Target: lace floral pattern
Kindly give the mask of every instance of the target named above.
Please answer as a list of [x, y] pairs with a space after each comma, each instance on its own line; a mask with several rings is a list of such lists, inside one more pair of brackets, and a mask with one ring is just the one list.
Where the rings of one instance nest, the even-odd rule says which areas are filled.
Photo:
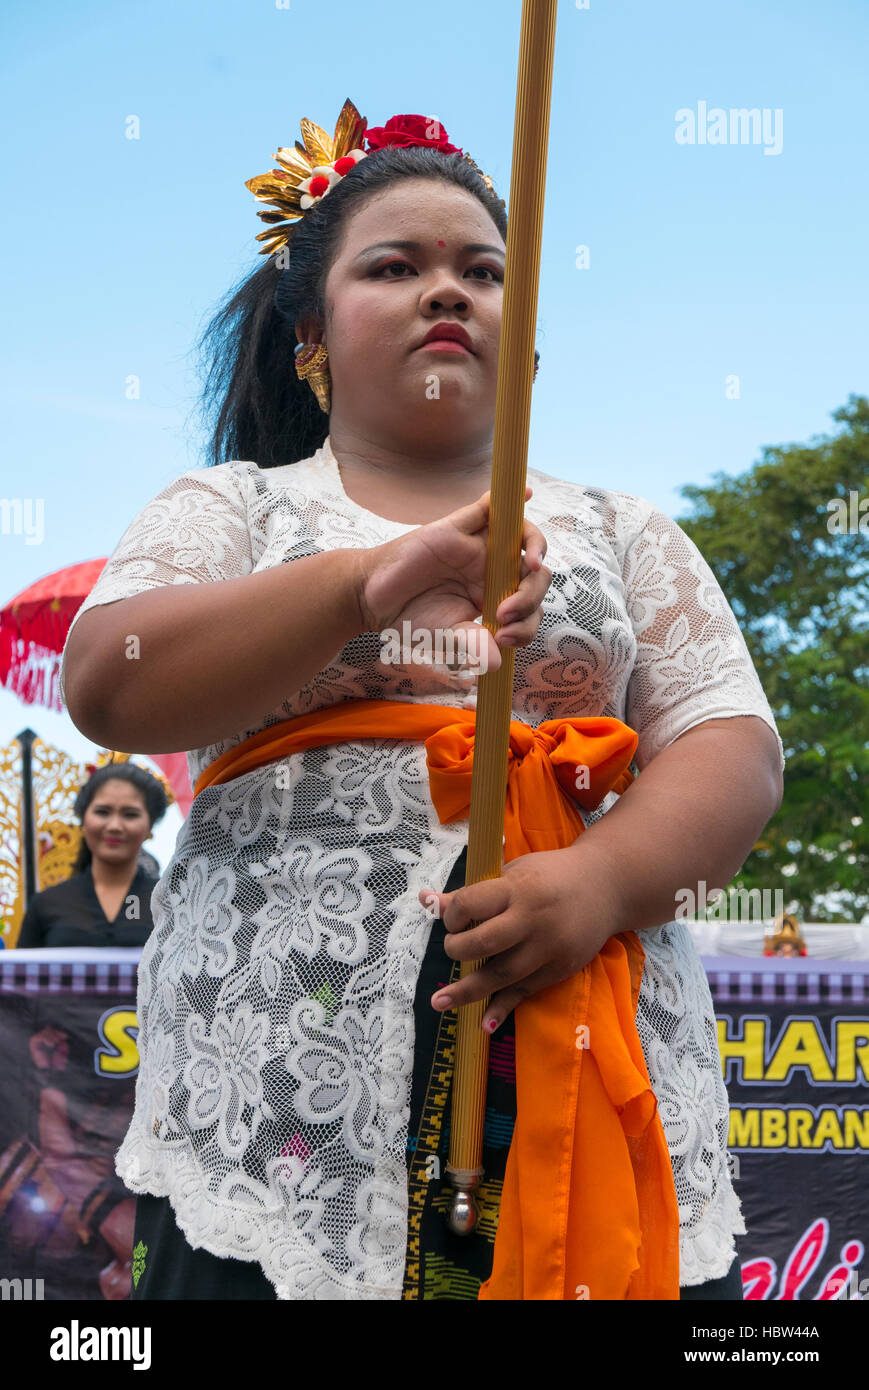
[[[169, 1196], [187, 1241], [217, 1254], [258, 1261], [281, 1299], [398, 1299], [401, 1295], [407, 1220], [405, 1156], [412, 1066], [414, 991], [431, 923], [416, 894], [446, 877], [467, 840], [467, 822], [441, 826], [430, 801], [423, 746], [383, 737], [310, 749], [199, 794], [179, 834], [176, 849], [152, 894], [154, 926], [139, 966], [139, 1069], [134, 1117], [117, 1156], [117, 1171], [132, 1191]], [[526, 510], [547, 536], [552, 578], [537, 639], [515, 653], [515, 717], [532, 724], [565, 715], [614, 715], [639, 734], [638, 771], [684, 731], [710, 718], [755, 715], [776, 728], [734, 616], [701, 554], [677, 525], [642, 498], [571, 484], [530, 468], [535, 493]], [[244, 460], [186, 473], [163, 489], [129, 526], [79, 613], [153, 587], [229, 579], [336, 547], [370, 547], [414, 528], [370, 514], [347, 496], [328, 440], [310, 459], [269, 471]], [[642, 934], [646, 957], [636, 1021], [671, 1153], [680, 1213], [680, 1283], [691, 1284], [726, 1274], [743, 1221], [727, 1170], [727, 1107], [708, 985], [687, 927], [673, 923]], [[348, 699], [398, 699], [473, 706], [476, 694], [442, 668], [383, 666], [377, 633], [361, 633], [311, 682], [248, 730], [187, 754], [191, 780], [225, 750], [272, 723]], [[611, 796], [588, 822], [609, 810]]]

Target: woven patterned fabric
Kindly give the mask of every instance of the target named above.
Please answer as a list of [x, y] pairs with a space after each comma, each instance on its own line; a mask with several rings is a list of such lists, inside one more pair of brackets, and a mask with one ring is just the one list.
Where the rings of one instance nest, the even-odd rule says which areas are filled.
[[[423, 745], [384, 738], [311, 749], [204, 791], [195, 801], [151, 901], [154, 924], [139, 970], [140, 1069], [134, 1118], [117, 1158], [118, 1172], [133, 1191], [169, 1197], [187, 1239], [219, 1255], [258, 1261], [282, 1299], [401, 1299], [409, 1221], [406, 1148], [415, 1043], [413, 999], [432, 924], [418, 890], [442, 886], [467, 841], [467, 821], [441, 826], [430, 801]], [[611, 715], [638, 732], [637, 772], [683, 732], [708, 719], [754, 714], [776, 728], [734, 616], [707, 564], [685, 533], [648, 501], [618, 492], [586, 488], [529, 468], [534, 494], [525, 511], [547, 536], [551, 582], [535, 642], [516, 651], [513, 717], [533, 725], [558, 716]], [[125, 532], [80, 613], [154, 587], [229, 579], [334, 548], [377, 546], [415, 528], [378, 517], [347, 497], [329, 440], [311, 458], [273, 470], [239, 460], [177, 477], [147, 504]], [[743, 1223], [726, 1167], [727, 1112], [709, 988], [687, 926], [676, 922], [641, 933], [646, 957], [636, 1021], [672, 1157], [680, 1214], [680, 1284], [691, 1285], [726, 1274]], [[382, 664], [380, 634], [360, 633], [312, 680], [251, 728], [187, 754], [191, 780], [224, 751], [271, 724], [349, 699], [398, 699], [474, 705], [475, 693], [444, 668]], [[616, 799], [610, 796], [586, 823], [606, 814]]]
[[[408, 1147], [408, 1234], [403, 1296], [406, 1301], [476, 1301], [481, 1283], [491, 1275], [506, 1163], [516, 1118], [515, 1024], [512, 1010], [490, 1040], [482, 1160], [485, 1172], [477, 1193], [479, 1216], [474, 1232], [459, 1237], [449, 1230], [447, 1219], [453, 1190], [446, 1175], [450, 1139], [451, 1103], [455, 1058], [456, 1012], [435, 1013], [429, 1003], [432, 994], [458, 976], [459, 966], [444, 954], [445, 927], [442, 919], [436, 919], [431, 933], [416, 988], [414, 1065], [411, 1090]], [[466, 851], [462, 852], [451, 872], [443, 891], [451, 892], [465, 884]]]

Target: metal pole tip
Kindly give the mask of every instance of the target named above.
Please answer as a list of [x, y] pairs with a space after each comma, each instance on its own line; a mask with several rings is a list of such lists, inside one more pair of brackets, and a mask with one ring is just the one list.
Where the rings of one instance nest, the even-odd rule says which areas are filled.
[[449, 1228], [456, 1235], [468, 1235], [476, 1229], [479, 1218], [479, 1206], [473, 1192], [468, 1189], [459, 1189], [453, 1194], [447, 1220]]

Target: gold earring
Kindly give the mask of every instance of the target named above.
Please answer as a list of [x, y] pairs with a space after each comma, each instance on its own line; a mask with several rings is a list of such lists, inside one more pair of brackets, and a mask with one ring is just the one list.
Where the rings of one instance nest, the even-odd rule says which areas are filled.
[[330, 394], [331, 380], [328, 365], [328, 352], [325, 344], [309, 344], [299, 343], [294, 350], [296, 371], [300, 380], [307, 380], [316, 397], [322, 411], [327, 414], [330, 412]]

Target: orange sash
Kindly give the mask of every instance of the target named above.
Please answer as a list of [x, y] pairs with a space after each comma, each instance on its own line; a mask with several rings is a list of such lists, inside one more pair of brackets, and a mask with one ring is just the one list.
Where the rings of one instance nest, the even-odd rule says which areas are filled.
[[[578, 973], [523, 1000], [515, 1009], [517, 1116], [503, 1186], [491, 1277], [480, 1286], [479, 1300], [678, 1299], [678, 1213], [671, 1161], [634, 1020], [645, 954], [636, 932], [610, 937], [598, 955]], [[609, 791], [623, 792], [634, 778], [627, 767], [639, 742], [635, 733], [615, 718], [580, 717], [546, 720], [535, 728], [515, 719], [511, 722], [505, 821], [505, 863], [528, 852], [568, 847], [585, 828], [571, 800], [592, 811]], [[193, 794], [306, 748], [345, 741], [392, 738], [425, 742], [432, 800], [442, 825], [469, 815], [476, 710], [457, 707], [378, 699], [348, 701], [268, 727], [223, 754], [200, 774]], [[588, 768], [589, 787], [576, 787], [578, 767]], [[582, 893], [581, 859], [577, 871], [577, 892]]]

